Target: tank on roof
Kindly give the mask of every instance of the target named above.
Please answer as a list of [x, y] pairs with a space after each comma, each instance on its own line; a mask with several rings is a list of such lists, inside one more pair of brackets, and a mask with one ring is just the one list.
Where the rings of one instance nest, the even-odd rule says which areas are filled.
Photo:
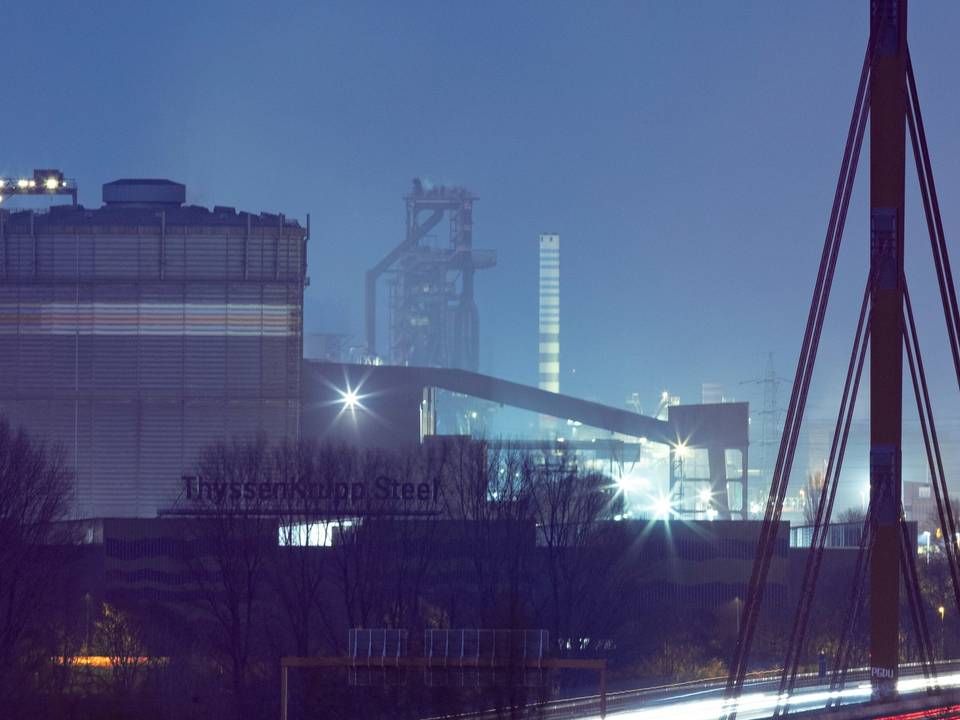
[[185, 185], [165, 179], [120, 179], [103, 185], [103, 201], [106, 206], [113, 207], [142, 207], [161, 208], [180, 207], [185, 201]]

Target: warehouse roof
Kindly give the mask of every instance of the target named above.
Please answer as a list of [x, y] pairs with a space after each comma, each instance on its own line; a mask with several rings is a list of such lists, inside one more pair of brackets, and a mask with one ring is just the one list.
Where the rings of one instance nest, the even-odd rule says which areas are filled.
[[100, 208], [66, 205], [55, 205], [44, 211], [26, 210], [0, 210], [0, 215], [9, 232], [29, 232], [32, 221], [34, 231], [85, 229], [97, 228], [159, 227], [163, 221], [167, 226], [198, 227], [240, 227], [263, 228], [268, 227], [301, 228], [298, 222], [278, 214], [239, 212], [234, 207], [216, 206], [210, 208], [185, 204], [185, 185], [168, 180], [147, 178], [143, 179], [121, 179], [103, 185], [104, 205]]
[[198, 206], [187, 206], [163, 208], [123, 207], [104, 207], [91, 209], [80, 206], [54, 206], [46, 211], [18, 211], [0, 210], [9, 232], [29, 231], [32, 214], [36, 232], [54, 228], [136, 227], [160, 226], [163, 214], [167, 226], [188, 226], [243, 227], [249, 222], [252, 228], [279, 227], [282, 221], [285, 228], [301, 228], [298, 221], [277, 214], [238, 212], [235, 208], [216, 206], [212, 209]]

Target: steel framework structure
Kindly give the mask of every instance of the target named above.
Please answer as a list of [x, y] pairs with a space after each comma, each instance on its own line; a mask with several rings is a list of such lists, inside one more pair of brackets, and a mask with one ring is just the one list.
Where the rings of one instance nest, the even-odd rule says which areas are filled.
[[[366, 273], [365, 314], [367, 352], [377, 355], [377, 284], [382, 275], [390, 275], [389, 318], [389, 351], [387, 358], [391, 364], [457, 368], [474, 371], [479, 368], [479, 328], [474, 286], [475, 271], [496, 265], [495, 251], [473, 249], [473, 204], [478, 198], [463, 187], [429, 186], [419, 179], [414, 179], [412, 192], [405, 197], [407, 214], [405, 240]], [[446, 246], [429, 242], [431, 233], [445, 218], [449, 221], [449, 240]]]

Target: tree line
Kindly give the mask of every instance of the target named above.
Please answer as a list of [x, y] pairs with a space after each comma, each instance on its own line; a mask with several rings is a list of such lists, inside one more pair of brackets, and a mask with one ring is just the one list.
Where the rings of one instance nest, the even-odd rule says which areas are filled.
[[[669, 603], [654, 607], [637, 599], [654, 557], [635, 551], [633, 538], [613, 517], [622, 514], [622, 499], [607, 477], [582, 468], [574, 454], [528, 451], [507, 444], [452, 439], [405, 451], [363, 450], [310, 441], [269, 443], [265, 438], [218, 443], [203, 450], [194, 472], [203, 482], [271, 487], [307, 482], [334, 488], [386, 477], [423, 512], [397, 514], [396, 498], [365, 497], [362, 508], [299, 495], [211, 493], [182, 500], [178, 509], [191, 516], [163, 520], [162, 531], [176, 542], [146, 564], [170, 578], [166, 594], [144, 592], [150, 581], [112, 582], [106, 568], [128, 568], [123, 559], [106, 558], [87, 524], [70, 521], [73, 479], [61, 453], [0, 421], [0, 664], [0, 703], [15, 716], [260, 719], [278, 715], [281, 656], [344, 656], [349, 628], [388, 628], [408, 631], [410, 655], [419, 654], [425, 629], [546, 629], [549, 633], [548, 656], [607, 657], [614, 688], [618, 679], [633, 686], [723, 674], [734, 641], [739, 607], [732, 603], [695, 615]], [[302, 671], [291, 674], [291, 717], [420, 717], [491, 705], [505, 708], [554, 696], [560, 679], [567, 690], [592, 690], [592, 676], [538, 677], [526, 685], [477, 671], [451, 671], [432, 684], [410, 673], [369, 673], [352, 687], [346, 671]], [[784, 609], [764, 616], [758, 642], [759, 662], [774, 665], [779, 656], [790, 613]], [[920, 565], [927, 604], [943, 604], [943, 569], [934, 555]], [[809, 659], [833, 642], [836, 612], [815, 617]], [[956, 618], [949, 612], [938, 628], [948, 654]], [[415, 489], [425, 481], [443, 492], [422, 505]], [[836, 588], [846, 581], [841, 567], [824, 580]]]

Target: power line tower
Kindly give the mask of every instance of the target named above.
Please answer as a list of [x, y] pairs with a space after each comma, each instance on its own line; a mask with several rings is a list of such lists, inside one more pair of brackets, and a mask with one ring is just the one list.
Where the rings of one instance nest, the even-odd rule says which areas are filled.
[[757, 414], [760, 420], [760, 442], [758, 443], [760, 451], [760, 471], [762, 478], [769, 482], [773, 472], [776, 455], [779, 446], [782, 429], [783, 409], [779, 402], [779, 393], [780, 385], [788, 380], [776, 374], [774, 363], [773, 353], [769, 351], [762, 375], [756, 379], [741, 381], [740, 385], [749, 384], [762, 386], [762, 408]]

